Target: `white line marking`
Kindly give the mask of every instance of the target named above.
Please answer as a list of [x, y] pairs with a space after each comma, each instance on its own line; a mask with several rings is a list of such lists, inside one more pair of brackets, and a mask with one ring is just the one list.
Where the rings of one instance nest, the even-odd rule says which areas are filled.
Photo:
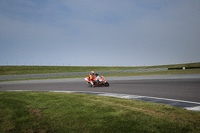
[[197, 107], [187, 107], [184, 109], [195, 111], [200, 111], [200, 106], [195, 106]]
[[200, 106], [200, 103], [198, 102], [186, 101], [182, 100], [170, 99], [164, 98], [152, 97], [144, 96], [142, 97], [149, 98], [157, 99], [161, 100], [165, 100], [178, 102], [182, 102], [194, 104], [199, 104]]
[[[182, 100], [170, 99], [164, 98], [152, 97], [146, 96], [132, 95], [122, 94], [121, 93], [121, 98], [128, 98], [126, 99], [133, 98], [149, 98], [161, 100], [166, 100], [170, 101], [181, 102], [195, 104], [199, 104], [200, 106], [200, 103], [198, 102], [186, 101]], [[120, 94], [114, 93], [104, 93], [106, 94], [101, 94], [99, 95], [107, 96], [120, 97], [119, 94], [120, 96]]]
[[77, 91], [47, 91], [50, 92], [58, 92], [69, 93], [73, 93]]

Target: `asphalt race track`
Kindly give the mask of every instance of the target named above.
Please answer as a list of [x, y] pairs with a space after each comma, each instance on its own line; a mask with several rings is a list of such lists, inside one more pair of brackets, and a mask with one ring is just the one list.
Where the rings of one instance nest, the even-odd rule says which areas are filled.
[[151, 76], [136, 76], [128, 77], [110, 78], [106, 78], [106, 80], [110, 83], [110, 87], [96, 87], [92, 88], [87, 86], [84, 80], [85, 79], [66, 79], [46, 80], [42, 80], [22, 81], [4, 82], [0, 82], [0, 91], [15, 90], [21, 90], [44, 91], [84, 91], [103, 92], [116, 93], [136, 95], [164, 98], [182, 100], [196, 102], [200, 102], [200, 74], [195, 74], [197, 75], [185, 75]]

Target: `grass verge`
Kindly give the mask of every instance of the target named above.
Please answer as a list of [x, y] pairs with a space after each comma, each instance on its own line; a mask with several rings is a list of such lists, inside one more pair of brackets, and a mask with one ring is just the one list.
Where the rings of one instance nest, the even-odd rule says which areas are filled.
[[[103, 74], [104, 77], [113, 77], [128, 76], [137, 76], [152, 75], [167, 75], [182, 74], [200, 74], [200, 69], [189, 69], [185, 70], [174, 70], [158, 71], [142, 72], [135, 72], [119, 73]], [[80, 75], [76, 76], [70, 76], [56, 77], [40, 78], [36, 78], [22, 79], [18, 79], [4, 80], [0, 80], [0, 82], [9, 81], [16, 81], [29, 80], [33, 80], [48, 79], [56, 79], [71, 78], [83, 78], [89, 76], [87, 75]]]
[[200, 69], [189, 69], [185, 70], [173, 70], [157, 71], [141, 72], [136, 72], [120, 73], [104, 74], [105, 77], [110, 77], [114, 76], [112, 77], [121, 76], [137, 76], [152, 75], [168, 75], [183, 74], [200, 74]]
[[96, 71], [109, 71], [122, 70], [139, 69], [157, 68], [171, 68], [188, 67], [200, 67], [200, 63], [190, 63], [188, 64], [168, 65], [153, 66], [133, 67], [97, 67], [85, 66], [87, 67], [79, 66], [0, 66], [0, 75], [16, 75], [33, 74], [40, 74], [57, 73], [63, 73], [80, 72], [90, 72], [91, 70]]
[[200, 132], [200, 112], [194, 112], [175, 107], [159, 104], [150, 103], [142, 101], [138, 101], [123, 99], [100, 96], [81, 94], [55, 93], [49, 92], [0, 92], [0, 132], [6, 132], [10, 131], [17, 132]]

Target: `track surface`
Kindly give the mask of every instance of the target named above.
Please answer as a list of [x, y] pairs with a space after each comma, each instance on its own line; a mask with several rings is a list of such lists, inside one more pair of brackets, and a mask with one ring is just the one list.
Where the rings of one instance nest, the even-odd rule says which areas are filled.
[[110, 86], [108, 87], [96, 87], [92, 88], [87, 86], [85, 83], [84, 79], [67, 79], [47, 80], [24, 81], [6, 82], [0, 82], [0, 91], [15, 90], [19, 90], [42, 91], [87, 91], [100, 92], [119, 93], [124, 94], [137, 95], [155, 97], [173, 99], [189, 101], [196, 102], [200, 102], [200, 74], [195, 74], [197, 75], [188, 75], [154, 76], [135, 76], [129, 77], [111, 78], [107, 78], [107, 80], [110, 84]]

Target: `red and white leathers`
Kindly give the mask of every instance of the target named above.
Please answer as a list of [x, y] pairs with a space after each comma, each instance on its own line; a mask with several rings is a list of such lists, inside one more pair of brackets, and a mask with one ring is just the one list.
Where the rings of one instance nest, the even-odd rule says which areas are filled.
[[91, 71], [89, 74], [89, 80], [92, 86], [94, 86], [94, 82], [95, 84], [94, 80], [95, 76], [99, 75], [96, 73], [93, 72], [95, 71]]

